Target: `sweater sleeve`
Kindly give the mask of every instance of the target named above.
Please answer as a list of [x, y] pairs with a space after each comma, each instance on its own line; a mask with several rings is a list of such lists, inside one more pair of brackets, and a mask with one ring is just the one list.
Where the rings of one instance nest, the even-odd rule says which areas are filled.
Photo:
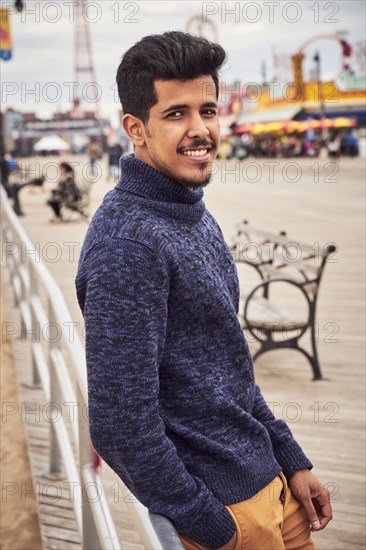
[[159, 413], [159, 367], [163, 351], [166, 329], [169, 288], [168, 270], [156, 253], [144, 245], [126, 240], [114, 240], [108, 244], [97, 245], [82, 259], [77, 279], [78, 298], [85, 317], [90, 431], [93, 444], [100, 455], [113, 469], [135, 496], [153, 512], [163, 514], [172, 520], [179, 534], [209, 548], [219, 548], [229, 541], [235, 531], [235, 525], [229, 511], [214, 496], [201, 480], [187, 471], [170, 439], [166, 436], [164, 423]]
[[258, 386], [255, 386], [255, 396], [254, 405], [252, 411], [252, 416], [265, 426], [270, 437], [276, 459], [280, 464], [287, 479], [290, 479], [296, 471], [307, 468], [311, 469], [313, 466], [302, 450], [300, 446], [295, 440], [289, 428], [284, 420], [277, 419], [269, 408], [264, 399]]

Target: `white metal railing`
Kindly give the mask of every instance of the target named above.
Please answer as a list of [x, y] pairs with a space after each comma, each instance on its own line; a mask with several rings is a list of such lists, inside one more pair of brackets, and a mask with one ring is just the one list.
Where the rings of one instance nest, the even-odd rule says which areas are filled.
[[[59, 327], [71, 326], [72, 319], [60, 289], [37, 254], [29, 238], [12, 209], [2, 186], [0, 186], [1, 200], [1, 223], [3, 232], [2, 261], [9, 269], [15, 300], [20, 312], [23, 337], [29, 339], [32, 352], [32, 384], [41, 384], [49, 407], [48, 418], [55, 420], [50, 422], [50, 449], [48, 474], [57, 478], [64, 471], [68, 482], [72, 483], [74, 509], [83, 549], [88, 550], [123, 550], [123, 545], [119, 539], [104, 491], [98, 491], [98, 498], [85, 498], [85, 488], [102, 488], [102, 482], [95, 465], [87, 418], [83, 412], [87, 405], [87, 386], [84, 348], [77, 333], [71, 338], [63, 331], [47, 339], [47, 345], [41, 341], [35, 327], [46, 327], [57, 332]], [[183, 546], [172, 523], [163, 516], [151, 513], [136, 500], [127, 503], [145, 548], [157, 550], [182, 550]], [[61, 404], [75, 404], [77, 422], [73, 416], [60, 414]]]

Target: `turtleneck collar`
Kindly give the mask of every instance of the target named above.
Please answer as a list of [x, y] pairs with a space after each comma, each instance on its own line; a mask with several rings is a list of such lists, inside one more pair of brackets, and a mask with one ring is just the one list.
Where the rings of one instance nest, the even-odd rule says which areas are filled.
[[205, 206], [202, 199], [203, 195], [203, 189], [199, 188], [192, 191], [183, 187], [178, 183], [149, 165], [137, 159], [134, 154], [123, 156], [120, 161], [121, 171], [121, 178], [115, 188], [119, 191], [126, 192], [141, 197], [150, 204], [148, 206], [154, 210], [166, 214], [170, 217], [189, 222], [196, 222], [200, 220], [205, 210]]

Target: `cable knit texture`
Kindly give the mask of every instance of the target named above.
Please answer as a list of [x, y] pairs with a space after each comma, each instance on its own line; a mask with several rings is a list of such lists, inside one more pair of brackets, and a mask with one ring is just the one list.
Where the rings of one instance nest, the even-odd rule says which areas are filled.
[[251, 356], [238, 320], [239, 287], [235, 265], [219, 227], [204, 205], [202, 188], [191, 192], [130, 154], [122, 159], [122, 177], [115, 189], [109, 192], [92, 220], [83, 246], [76, 283], [79, 302], [85, 319], [89, 401], [90, 432], [96, 450], [121, 478], [133, 494], [153, 512], [161, 513], [171, 519], [180, 534], [211, 549], [224, 545], [235, 533], [235, 525], [226, 505], [250, 498], [270, 482], [282, 469], [288, 478], [298, 469], [312, 467], [283, 420], [275, 419], [255, 384]]

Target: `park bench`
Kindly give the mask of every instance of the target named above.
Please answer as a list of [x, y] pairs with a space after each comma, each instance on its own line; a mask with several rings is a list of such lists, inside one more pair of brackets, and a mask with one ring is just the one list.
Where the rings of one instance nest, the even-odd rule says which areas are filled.
[[[327, 243], [321, 250], [318, 244], [311, 245], [288, 239], [285, 232], [280, 232], [278, 235], [252, 228], [246, 219], [239, 224], [234, 241], [230, 248], [238, 268], [240, 277], [239, 264], [252, 266], [259, 276], [259, 282], [248, 292], [241, 292], [239, 317], [243, 330], [259, 344], [259, 348], [253, 355], [254, 362], [261, 354], [272, 350], [284, 348], [296, 349], [305, 355], [311, 365], [314, 380], [322, 379], [317, 350], [316, 309], [319, 287], [327, 259], [338, 250], [334, 243]], [[301, 345], [300, 340], [305, 334], [310, 334], [310, 352]], [[242, 281], [241, 287], [245, 287], [245, 281]]]

